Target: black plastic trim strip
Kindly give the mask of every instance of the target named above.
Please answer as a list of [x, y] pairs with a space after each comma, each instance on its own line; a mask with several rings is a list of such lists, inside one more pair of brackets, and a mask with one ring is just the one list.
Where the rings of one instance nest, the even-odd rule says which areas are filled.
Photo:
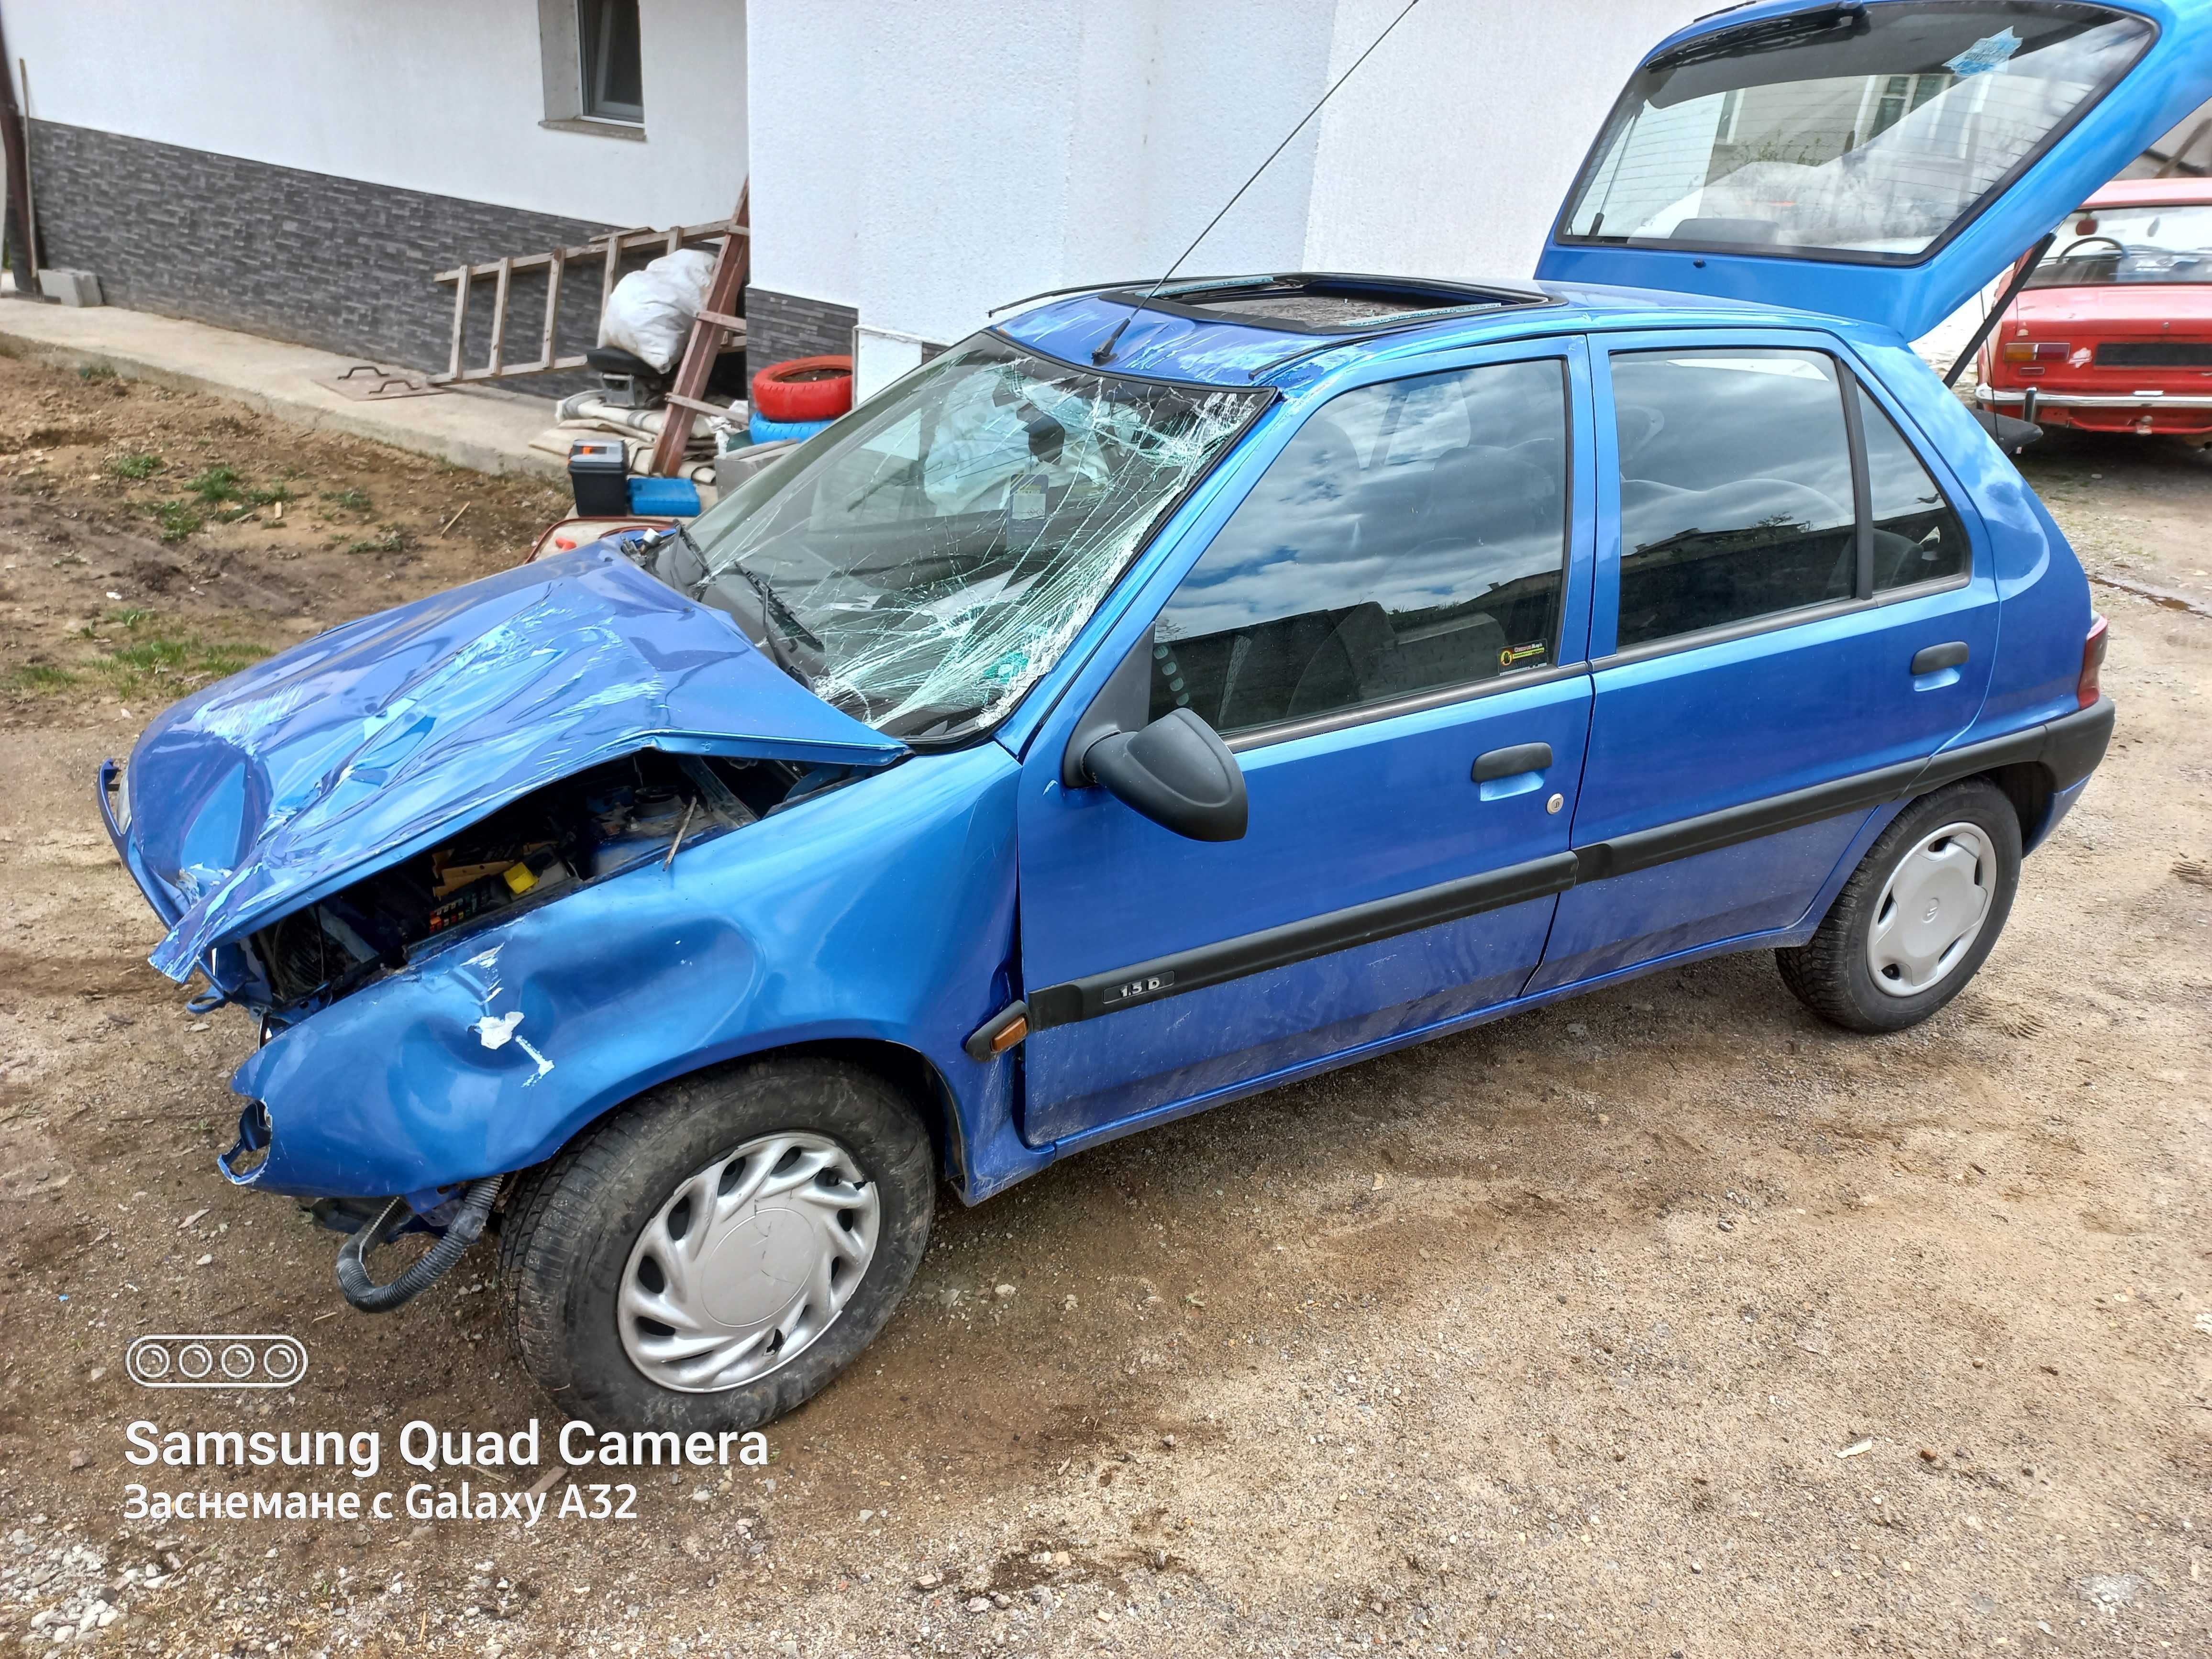
[[1927, 764], [1917, 759], [1623, 836], [1575, 849], [1581, 866], [1579, 880], [1589, 881], [1626, 874], [1895, 800], [1908, 790]]
[[1863, 601], [1874, 597], [1874, 532], [1869, 461], [1858, 381], [1850, 367], [1839, 357], [1832, 356], [1841, 386], [1843, 411], [1850, 453], [1850, 466], [1854, 497], [1854, 599]]
[[1577, 855], [1565, 852], [1169, 955], [1110, 973], [1091, 975], [1037, 991], [1026, 998], [1031, 1030], [1065, 1024], [1264, 971], [1565, 890], [1576, 880]]
[[2049, 773], [2055, 790], [2086, 779], [2101, 760], [2113, 729], [2116, 708], [2107, 697], [2087, 709], [2000, 737], [1515, 865], [1045, 988], [1025, 1000], [1031, 1032], [1080, 1021], [1532, 899], [1555, 895], [1577, 884], [1616, 877], [1924, 793], [1950, 782], [2004, 765], [2039, 763]]

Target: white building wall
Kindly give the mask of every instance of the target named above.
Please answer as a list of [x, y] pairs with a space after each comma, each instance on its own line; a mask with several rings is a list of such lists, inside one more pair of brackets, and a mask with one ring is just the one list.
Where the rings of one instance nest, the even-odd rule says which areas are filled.
[[[755, 0], [750, 14], [757, 285], [858, 307], [869, 323], [945, 340], [969, 332], [988, 305], [1070, 281], [1132, 276], [1171, 259], [1316, 96], [1324, 83], [1334, 0], [886, 0], [831, 7], [812, 0]], [[1220, 269], [1295, 260], [1304, 240], [1315, 137], [1310, 133], [1246, 200], [1197, 262]]]
[[745, 13], [743, 0], [640, 0], [646, 143], [546, 129], [537, 0], [7, 0], [8, 47], [27, 64], [33, 117], [250, 160], [529, 210], [624, 225], [705, 221], [730, 212], [747, 168]]
[[[1424, 0], [1322, 111], [1321, 146], [1304, 263], [1308, 269], [1371, 270], [1462, 279], [1528, 277], [1576, 172], [1623, 85], [1649, 48], [1720, 0]], [[1341, 74], [1402, 9], [1404, 0], [1340, 0], [1329, 75]]]
[[[750, 62], [758, 286], [858, 308], [864, 325], [951, 341], [981, 325], [988, 307], [1042, 289], [1156, 272], [1176, 257], [1327, 88], [1401, 9], [1404, 0], [944, 0], [753, 1]], [[1188, 273], [1304, 267], [1470, 277], [1527, 277], [1560, 200], [1611, 102], [1643, 52], [1712, 0], [1425, 0], [1192, 256]], [[786, 121], [778, 112], [799, 104], [812, 118]]]

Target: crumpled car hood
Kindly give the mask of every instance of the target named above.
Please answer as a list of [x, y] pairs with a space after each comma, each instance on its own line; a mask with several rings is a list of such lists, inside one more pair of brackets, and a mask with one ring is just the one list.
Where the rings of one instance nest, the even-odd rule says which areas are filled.
[[149, 960], [171, 978], [185, 980], [209, 949], [416, 852], [535, 788], [640, 748], [862, 767], [889, 763], [905, 748], [820, 701], [757, 652], [724, 614], [691, 603], [601, 543], [523, 566], [331, 630], [178, 702], [147, 729], [127, 770], [127, 854], [135, 870], [165, 890], [148, 894], [173, 927]]

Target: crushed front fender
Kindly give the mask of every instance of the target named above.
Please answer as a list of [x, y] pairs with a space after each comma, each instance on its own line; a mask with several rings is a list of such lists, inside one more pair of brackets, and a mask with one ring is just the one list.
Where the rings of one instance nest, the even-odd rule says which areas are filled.
[[963, 1052], [963, 1038], [1003, 1001], [1014, 917], [1013, 762], [994, 744], [953, 754], [921, 757], [659, 862], [629, 870], [421, 959], [276, 1034], [238, 1071], [233, 1087], [267, 1111], [267, 1156], [242, 1179], [264, 1189], [307, 1195], [368, 1196], [421, 1191], [539, 1163], [604, 1111], [668, 1078], [769, 1047], [835, 1039], [886, 1042], [922, 1056], [946, 1083], [958, 1146], [1002, 1140], [1012, 1101], [1005, 1060], [978, 1065]]

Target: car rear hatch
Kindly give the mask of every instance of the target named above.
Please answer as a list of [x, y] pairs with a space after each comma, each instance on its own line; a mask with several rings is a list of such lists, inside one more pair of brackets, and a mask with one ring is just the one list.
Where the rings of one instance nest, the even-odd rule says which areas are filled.
[[1725, 10], [1663, 41], [1632, 77], [1572, 187], [1537, 269], [1545, 281], [1673, 290], [1857, 318], [1917, 338], [1930, 331], [1999, 275], [2091, 192], [2212, 94], [2212, 6], [2203, 0], [2127, 0], [2122, 4], [2057, 3], [2057, 0], [1865, 0], [1864, 4], [1790, 1]]

